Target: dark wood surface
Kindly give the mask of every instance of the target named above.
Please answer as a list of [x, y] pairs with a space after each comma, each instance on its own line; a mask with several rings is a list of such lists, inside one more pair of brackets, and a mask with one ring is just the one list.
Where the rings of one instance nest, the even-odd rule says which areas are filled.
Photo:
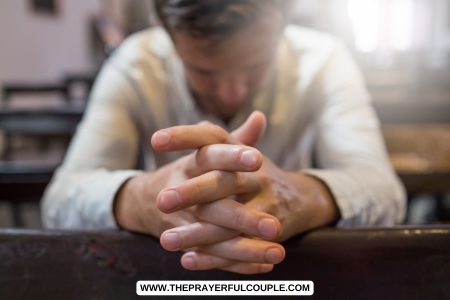
[[141, 280], [313, 280], [315, 288], [313, 299], [450, 299], [450, 225], [381, 229], [348, 230], [329, 228], [317, 230], [294, 238], [284, 243], [287, 254], [286, 259], [270, 273], [262, 275], [240, 275], [217, 270], [207, 271], [187, 271], [181, 267], [179, 261], [182, 253], [169, 253], [162, 248], [157, 239], [147, 236], [118, 231], [86, 232], [7, 230], [0, 230], [0, 299], [109, 299], [139, 299], [135, 291], [136, 281]]
[[433, 173], [429, 174], [398, 174], [403, 183], [407, 192], [411, 196], [423, 193], [429, 193], [435, 195], [450, 193], [450, 173]]
[[10, 134], [43, 135], [55, 136], [56, 135], [73, 135], [79, 122], [82, 118], [84, 111], [84, 107], [61, 107], [42, 109], [18, 109], [10, 108], [7, 106], [2, 106], [0, 109], [0, 128]]
[[404, 103], [394, 103], [374, 102], [373, 105], [382, 124], [437, 124], [435, 123], [446, 124], [450, 123], [450, 103], [445, 102], [441, 103], [428, 103], [426, 100], [421, 102]]
[[36, 202], [40, 200], [44, 192], [46, 187], [50, 181], [57, 166], [58, 165], [49, 165], [44, 163], [28, 162], [19, 162], [11, 161], [13, 162], [0, 161], [0, 200], [7, 200], [15, 202]]

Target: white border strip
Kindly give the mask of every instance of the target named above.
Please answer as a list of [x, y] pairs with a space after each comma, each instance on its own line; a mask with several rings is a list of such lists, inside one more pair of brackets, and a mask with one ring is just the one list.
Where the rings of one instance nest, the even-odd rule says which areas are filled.
[[314, 294], [314, 283], [311, 281], [286, 281], [278, 280], [276, 281], [137, 281], [136, 288], [137, 295], [144, 296], [239, 296], [309, 296]]

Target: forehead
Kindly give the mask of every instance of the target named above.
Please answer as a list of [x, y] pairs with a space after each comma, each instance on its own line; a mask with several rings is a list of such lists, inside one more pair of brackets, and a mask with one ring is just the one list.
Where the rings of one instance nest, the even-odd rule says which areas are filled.
[[202, 38], [195, 38], [182, 31], [176, 32], [173, 35], [174, 43], [179, 55], [184, 62], [189, 65], [210, 70], [219, 70], [244, 67], [259, 63], [271, 58], [275, 54], [282, 31], [282, 19], [281, 14], [276, 11], [266, 11], [259, 16], [253, 23], [230, 36], [218, 40]]

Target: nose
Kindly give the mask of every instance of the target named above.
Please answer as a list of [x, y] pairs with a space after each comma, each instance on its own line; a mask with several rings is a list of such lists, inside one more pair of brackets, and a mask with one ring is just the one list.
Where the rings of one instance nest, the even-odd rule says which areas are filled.
[[217, 93], [219, 97], [223, 102], [224, 104], [235, 105], [241, 104], [245, 99], [248, 93], [248, 88], [243, 79], [235, 78], [225, 78], [218, 84], [217, 89], [218, 87]]

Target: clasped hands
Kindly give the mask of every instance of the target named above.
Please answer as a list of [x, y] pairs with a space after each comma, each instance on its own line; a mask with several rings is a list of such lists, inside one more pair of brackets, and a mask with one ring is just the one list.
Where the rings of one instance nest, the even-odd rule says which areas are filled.
[[273, 270], [273, 265], [281, 262], [285, 256], [285, 249], [277, 243], [303, 231], [331, 223], [337, 218], [335, 205], [323, 184], [316, 179], [299, 173], [288, 173], [277, 167], [253, 147], [264, 133], [266, 122], [265, 115], [255, 111], [240, 128], [230, 133], [208, 122], [202, 122], [197, 125], [173, 127], [156, 132], [151, 139], [155, 150], [162, 152], [197, 150], [152, 173], [144, 173], [129, 180], [121, 189], [116, 198], [114, 209], [117, 222], [126, 229], [160, 236], [161, 246], [170, 251], [186, 250], [181, 260], [183, 267], [192, 270], [220, 269], [245, 274], [265, 273]]

